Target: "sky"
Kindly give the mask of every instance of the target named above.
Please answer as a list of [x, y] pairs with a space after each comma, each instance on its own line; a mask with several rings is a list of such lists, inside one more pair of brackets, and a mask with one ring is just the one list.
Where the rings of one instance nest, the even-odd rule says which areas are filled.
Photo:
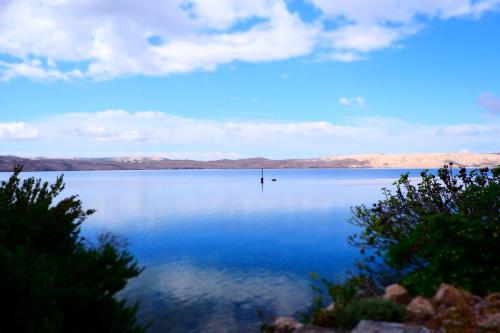
[[500, 152], [500, 0], [147, 0], [0, 0], [0, 155], [64, 157], [154, 156], [205, 160], [262, 156], [270, 158], [303, 158], [366, 153], [453, 152]]

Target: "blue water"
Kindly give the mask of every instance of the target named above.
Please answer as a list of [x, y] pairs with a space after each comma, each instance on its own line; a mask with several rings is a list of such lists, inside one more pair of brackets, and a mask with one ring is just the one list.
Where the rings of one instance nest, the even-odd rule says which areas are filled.
[[[358, 255], [358, 251], [347, 244], [347, 236], [355, 232], [355, 227], [348, 223], [352, 206], [364, 203], [370, 204], [381, 198], [380, 188], [389, 186], [405, 170], [387, 169], [286, 169], [265, 171], [266, 181], [262, 189], [259, 179], [261, 170], [189, 170], [141, 171], [65, 172], [65, 179], [67, 186], [64, 195], [78, 194], [86, 207], [98, 210], [83, 226], [84, 235], [91, 238], [104, 231], [111, 231], [128, 239], [130, 250], [145, 268], [141, 276], [130, 282], [121, 296], [132, 302], [140, 302], [140, 317], [143, 322], [152, 321], [150, 332], [258, 332], [259, 321], [257, 313], [260, 308], [269, 316], [289, 315], [305, 309], [310, 302], [309, 272], [317, 272], [320, 276], [330, 279], [342, 278]], [[25, 173], [53, 181], [58, 173]], [[3, 173], [0, 178], [9, 176]]]

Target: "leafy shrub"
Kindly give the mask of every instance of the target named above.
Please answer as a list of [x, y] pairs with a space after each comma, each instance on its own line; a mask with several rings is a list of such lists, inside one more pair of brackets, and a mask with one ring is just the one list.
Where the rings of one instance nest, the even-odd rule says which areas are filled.
[[345, 329], [351, 329], [356, 326], [359, 321], [363, 320], [389, 321], [390, 322], [402, 322], [405, 317], [406, 310], [404, 306], [395, 303], [391, 301], [378, 298], [362, 298], [357, 300], [353, 300], [341, 309], [335, 312], [335, 327]]
[[64, 185], [62, 175], [53, 185], [31, 178], [21, 181], [20, 176], [21, 168], [18, 167], [8, 181], [2, 182], [0, 186], [0, 291], [3, 305], [0, 317], [3, 332], [141, 332], [145, 329], [137, 324], [135, 316], [137, 307], [128, 307], [123, 300], [116, 300], [115, 295], [125, 287], [127, 280], [137, 276], [141, 271], [134, 259], [121, 245], [116, 237], [105, 235], [98, 240], [98, 244], [93, 246], [80, 235], [80, 226], [93, 210], [82, 210], [82, 203], [75, 195], [55, 202], [56, 197], [63, 191]]
[[[361, 275], [352, 275], [342, 282], [333, 283], [323, 279], [321, 281], [313, 280], [317, 283], [313, 284], [313, 291], [315, 294], [314, 302], [315, 306], [312, 307], [312, 314], [308, 319], [317, 325], [329, 327], [339, 327], [338, 319], [337, 316], [354, 301], [364, 298], [375, 296], [377, 292], [370, 283], [370, 281], [366, 279]], [[329, 311], [325, 309], [325, 290], [326, 288], [326, 293], [330, 299], [334, 304], [334, 309]], [[318, 285], [320, 281], [323, 288]]]
[[312, 302], [310, 306], [304, 311], [298, 312], [297, 316], [300, 322], [305, 323], [314, 322], [319, 325], [324, 321], [322, 316], [325, 305], [326, 307], [325, 300], [326, 289], [325, 286], [330, 283], [324, 279], [319, 279], [317, 272], [311, 272], [310, 275], [311, 281], [310, 286], [312, 293]]
[[374, 297], [376, 292], [365, 278], [360, 275], [352, 276], [340, 283], [331, 283], [325, 280], [320, 281], [326, 287], [329, 295], [334, 304], [333, 309], [327, 310], [323, 307], [316, 307], [312, 315], [311, 320], [315, 325], [345, 329], [350, 329], [357, 325], [358, 322], [364, 319], [369, 320], [374, 320], [400, 322], [404, 320], [405, 312], [405, 307], [390, 301]]
[[413, 293], [429, 295], [442, 281], [481, 295], [500, 290], [500, 262], [497, 257], [500, 252], [500, 168], [472, 170], [460, 169], [458, 173], [453, 173], [451, 164], [438, 170], [437, 176], [425, 171], [421, 173], [421, 181], [415, 185], [410, 181], [409, 174], [403, 174], [399, 180], [394, 183], [395, 191], [383, 189], [384, 199], [377, 202], [371, 207], [359, 206], [354, 209], [353, 223], [362, 228], [361, 234], [351, 237], [351, 242], [367, 255], [361, 267], [376, 279], [378, 268], [388, 268], [403, 278], [403, 282]]

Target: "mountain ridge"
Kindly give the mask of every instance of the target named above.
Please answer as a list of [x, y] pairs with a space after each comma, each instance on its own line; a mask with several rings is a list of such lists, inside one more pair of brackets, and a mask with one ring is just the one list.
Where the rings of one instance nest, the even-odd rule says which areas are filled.
[[55, 158], [37, 157], [31, 158], [6, 155], [0, 156], [0, 172], [6, 172], [12, 171], [15, 165], [23, 165], [24, 171], [81, 171], [114, 170], [152, 170], [175, 169], [225, 169], [286, 168], [427, 168], [437, 168], [452, 161], [456, 166], [475, 167], [495, 166], [500, 165], [500, 153], [423, 153], [389, 154], [378, 153], [380, 154], [366, 154], [344, 155], [306, 159], [288, 159], [276, 160], [259, 157], [236, 159], [224, 159], [209, 161], [201, 161], [185, 159], [180, 160], [157, 157], [112, 157], [90, 158]]

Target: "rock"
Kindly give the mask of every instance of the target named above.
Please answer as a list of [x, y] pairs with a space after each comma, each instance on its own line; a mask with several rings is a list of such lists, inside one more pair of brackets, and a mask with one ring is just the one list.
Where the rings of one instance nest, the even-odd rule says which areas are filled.
[[478, 296], [474, 295], [469, 292], [464, 290], [460, 290], [460, 292], [464, 301], [470, 306], [472, 307], [484, 302], [482, 298]]
[[466, 303], [465, 299], [460, 291], [452, 286], [444, 283], [442, 283], [436, 292], [433, 298], [433, 301], [448, 306], [461, 306]]
[[336, 331], [335, 330], [331, 328], [323, 327], [307, 324], [300, 327], [294, 331], [292, 332], [295, 333], [336, 333]]
[[361, 320], [351, 333], [430, 333], [430, 330], [422, 326], [406, 325], [407, 324], [384, 322], [375, 321]]
[[488, 331], [496, 332], [500, 332], [500, 313], [496, 313], [492, 314], [488, 314], [481, 318], [478, 323], [478, 327], [483, 330]]
[[298, 321], [291, 317], [279, 317], [273, 322], [272, 327], [276, 333], [290, 333], [294, 331], [302, 326]]
[[434, 308], [431, 302], [427, 299], [420, 296], [417, 296], [407, 305], [406, 310], [407, 319], [412, 322], [422, 323], [432, 318], [435, 313]]
[[390, 300], [396, 303], [405, 305], [409, 303], [411, 299], [409, 294], [407, 290], [403, 287], [398, 284], [392, 284], [385, 288], [385, 292], [383, 296], [382, 297], [383, 299]]
[[486, 296], [485, 299], [486, 303], [491, 304], [496, 304], [500, 303], [500, 292], [495, 292], [497, 293], [493, 293]]
[[484, 301], [483, 299], [480, 303], [474, 304], [471, 308], [472, 311], [476, 313], [479, 313], [483, 311], [483, 310], [487, 305]]
[[444, 305], [440, 305], [436, 315], [430, 320], [425, 323], [429, 326], [436, 327], [446, 327], [450, 329], [453, 327], [459, 329], [459, 328], [470, 327], [474, 326], [474, 314], [471, 309], [467, 306], [455, 307], [447, 307]]
[[329, 312], [333, 312], [335, 308], [335, 305], [333, 301], [332, 303], [325, 308], [325, 311]]
[[484, 302], [484, 300], [480, 297], [476, 295], [471, 295], [471, 296], [467, 301], [469, 305], [474, 306], [476, 305]]

